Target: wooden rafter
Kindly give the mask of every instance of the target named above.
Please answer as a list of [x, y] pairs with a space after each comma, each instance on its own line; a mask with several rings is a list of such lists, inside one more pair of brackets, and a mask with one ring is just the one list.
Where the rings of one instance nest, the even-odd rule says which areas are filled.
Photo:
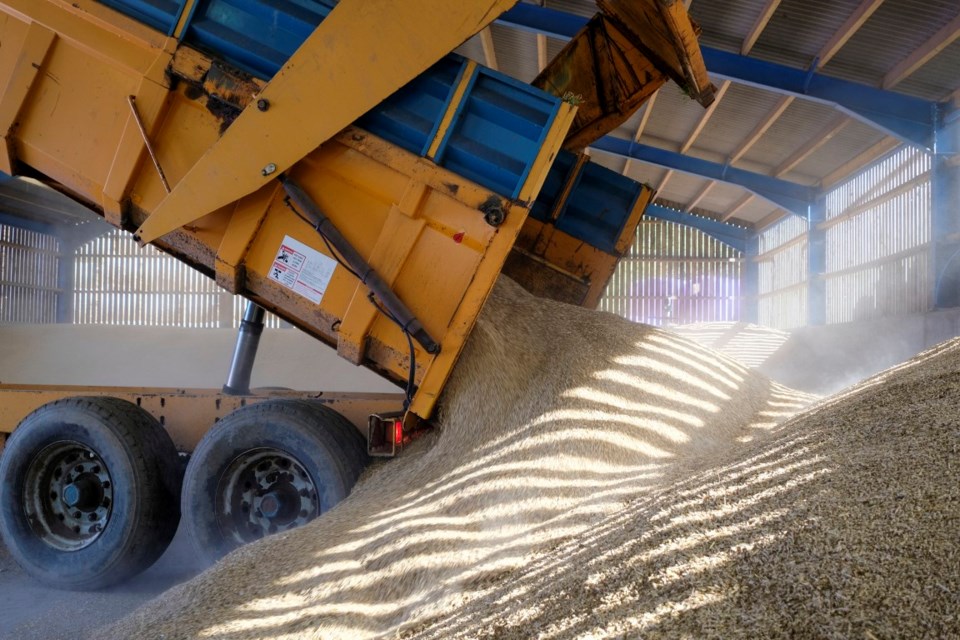
[[481, 43], [486, 66], [494, 70], [499, 70], [491, 28], [488, 26], [480, 32]]
[[[714, 102], [704, 110], [697, 123], [688, 135], [686, 139], [681, 146], [680, 153], [686, 153], [690, 149], [705, 127], [723, 98], [726, 92], [731, 84], [731, 80], [725, 80], [716, 92]], [[672, 169], [666, 173], [657, 190], [661, 191], [673, 174]], [[713, 184], [713, 180], [709, 182], [707, 189]], [[687, 211], [691, 210], [694, 205], [689, 205]]]
[[[817, 69], [825, 66], [876, 10], [882, 4], [883, 0], [864, 0], [860, 4], [820, 51], [818, 55]], [[775, 106], [767, 115], [741, 143], [728, 158], [729, 165], [735, 163], [747, 153], [782, 115], [794, 100], [795, 96], [782, 96]]]
[[705, 186], [697, 193], [693, 199], [686, 204], [685, 211], [692, 211], [709, 193], [716, 184], [716, 182], [711, 180], [706, 182]]
[[819, 132], [806, 143], [794, 152], [775, 169], [773, 175], [779, 178], [794, 168], [828, 142], [850, 122], [849, 118], [842, 114], [837, 114], [824, 129]]
[[899, 140], [891, 136], [886, 136], [870, 147], [833, 171], [821, 180], [820, 187], [822, 190], [826, 190], [844, 180], [867, 164], [901, 144]]
[[759, 15], [755, 23], [744, 40], [740, 51], [741, 55], [747, 55], [753, 47], [775, 12], [782, 0], [769, 0]]
[[953, 20], [942, 28], [933, 36], [890, 70], [883, 78], [882, 87], [888, 89], [899, 83], [927, 62], [960, 37], [960, 13]]
[[941, 101], [948, 102], [952, 105], [953, 108], [960, 108], [960, 87], [959, 87], [947, 94]]
[[667, 169], [666, 172], [657, 185], [655, 190], [657, 194], [661, 194], [672, 177], [675, 172], [671, 169]]
[[542, 34], [536, 35], [538, 63], [538, 71], [543, 71], [549, 62], [548, 57], [547, 40], [546, 36]]
[[881, 5], [884, 0], [863, 0], [850, 16], [818, 53], [817, 71], [825, 66]]
[[761, 231], [775, 224], [789, 215], [784, 209], [777, 209], [756, 223], [754, 228], [758, 231]]
[[715, 95], [714, 102], [704, 110], [697, 123], [688, 136], [680, 148], [680, 153], [685, 153], [690, 149], [709, 121], [722, 99], [731, 84], [731, 80], [724, 80]]
[[736, 214], [752, 201], [754, 197], [754, 193], [746, 192], [731, 208], [722, 215], [721, 220], [722, 222], [726, 222], [733, 218]]
[[[634, 141], [639, 142], [646, 127], [655, 104], [659, 91], [658, 89], [650, 98], [644, 107], [644, 110], [637, 128], [634, 134]], [[628, 158], [625, 163], [622, 173], [626, 176], [633, 160]]]
[[741, 143], [734, 151], [728, 159], [729, 164], [735, 163], [747, 153], [776, 121], [790, 105], [795, 100], [794, 96], [785, 95], [781, 97], [775, 106], [767, 115]]

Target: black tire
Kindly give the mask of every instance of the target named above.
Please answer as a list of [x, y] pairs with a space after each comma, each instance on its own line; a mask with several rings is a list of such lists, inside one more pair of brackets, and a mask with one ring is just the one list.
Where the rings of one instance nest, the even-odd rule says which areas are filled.
[[205, 435], [191, 456], [184, 480], [181, 508], [186, 532], [201, 559], [210, 565], [234, 549], [271, 533], [295, 528], [331, 509], [348, 495], [367, 463], [366, 450], [353, 425], [338, 413], [320, 404], [298, 400], [268, 400], [238, 409], [221, 420]]
[[125, 400], [101, 397], [74, 397], [45, 404], [26, 417], [8, 439], [0, 465], [0, 534], [12, 556], [28, 574], [47, 585], [62, 589], [83, 590], [101, 589], [127, 579], [149, 567], [170, 544], [179, 522], [180, 461], [169, 435], [149, 413]]

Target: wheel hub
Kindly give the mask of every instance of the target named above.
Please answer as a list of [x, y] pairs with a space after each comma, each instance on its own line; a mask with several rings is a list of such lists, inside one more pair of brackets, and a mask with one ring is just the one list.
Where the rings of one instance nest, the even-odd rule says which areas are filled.
[[217, 492], [217, 520], [222, 532], [240, 545], [276, 532], [300, 526], [319, 515], [319, 500], [316, 486], [302, 464], [293, 456], [285, 451], [264, 448], [249, 451], [236, 458], [222, 475]]
[[101, 480], [92, 473], [84, 473], [74, 482], [64, 487], [62, 497], [64, 502], [68, 507], [72, 507], [88, 513], [96, 510], [103, 499], [104, 493]]
[[27, 470], [23, 500], [24, 509], [33, 530], [46, 544], [63, 551], [76, 551], [89, 545], [99, 537], [108, 524], [113, 508], [113, 486], [111, 477], [100, 455], [85, 444], [74, 441], [60, 441], [47, 446], [35, 455]]
[[300, 500], [295, 490], [290, 484], [286, 484], [286, 486], [277, 488], [268, 492], [259, 498], [259, 509], [263, 515], [272, 521], [277, 522], [292, 520], [292, 517], [299, 512]]

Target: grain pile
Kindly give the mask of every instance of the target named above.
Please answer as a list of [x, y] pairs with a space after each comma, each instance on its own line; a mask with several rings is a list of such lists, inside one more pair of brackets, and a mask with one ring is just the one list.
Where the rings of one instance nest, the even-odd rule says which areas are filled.
[[769, 437], [708, 461], [685, 461], [676, 466], [685, 473], [500, 582], [482, 597], [417, 631], [418, 638], [855, 638], [959, 638], [960, 630], [960, 339], [954, 339], [788, 422]]
[[709, 322], [671, 326], [670, 330], [707, 347], [725, 354], [750, 368], [759, 368], [783, 347], [790, 337], [790, 333], [777, 329], [744, 322]]
[[280, 534], [238, 550], [209, 571], [170, 592], [100, 635], [105, 638], [357, 638], [399, 634], [506, 587], [521, 568], [580, 534], [600, 531], [597, 525], [675, 476], [675, 468], [694, 460], [707, 461], [766, 432], [811, 399], [775, 385], [729, 359], [675, 335], [605, 314], [534, 299], [510, 281], [501, 281], [490, 298], [442, 399], [441, 430], [404, 455], [372, 472], [343, 504], [305, 528]]

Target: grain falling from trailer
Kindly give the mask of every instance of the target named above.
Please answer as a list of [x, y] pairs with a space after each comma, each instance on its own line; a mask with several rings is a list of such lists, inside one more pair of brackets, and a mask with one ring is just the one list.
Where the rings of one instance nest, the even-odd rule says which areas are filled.
[[510, 281], [500, 280], [444, 393], [438, 433], [370, 473], [345, 502], [309, 526], [280, 534], [238, 550], [209, 571], [170, 592], [97, 636], [103, 638], [357, 638], [394, 635], [452, 611], [496, 588], [515, 572], [670, 480], [682, 461], [708, 460], [765, 432], [811, 399], [772, 384], [730, 359], [670, 333], [608, 314], [535, 299]]

